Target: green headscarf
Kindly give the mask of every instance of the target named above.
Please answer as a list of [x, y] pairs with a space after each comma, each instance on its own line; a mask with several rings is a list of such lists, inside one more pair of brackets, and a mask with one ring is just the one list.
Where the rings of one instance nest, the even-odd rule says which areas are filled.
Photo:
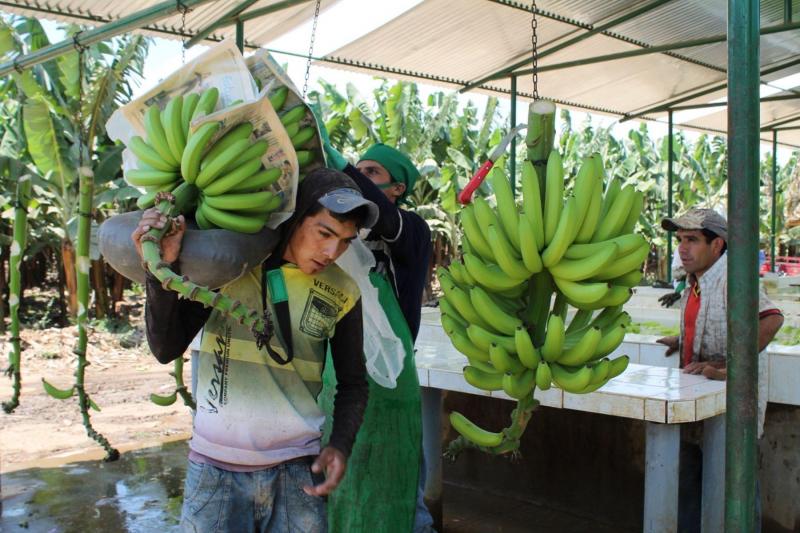
[[380, 163], [389, 173], [393, 181], [405, 184], [406, 188], [399, 201], [403, 201], [412, 191], [416, 182], [420, 175], [418, 170], [409, 158], [396, 149], [381, 143], [372, 146], [361, 156], [360, 161], [368, 160]]

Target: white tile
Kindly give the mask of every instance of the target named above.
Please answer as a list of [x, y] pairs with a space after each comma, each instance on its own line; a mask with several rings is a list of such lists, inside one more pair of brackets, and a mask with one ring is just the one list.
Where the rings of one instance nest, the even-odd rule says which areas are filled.
[[666, 423], [666, 401], [662, 400], [645, 399], [645, 420], [662, 423]]
[[588, 394], [573, 394], [564, 392], [564, 408], [582, 411], [636, 419], [644, 419], [644, 400], [640, 398], [636, 398], [596, 392]]
[[794, 405], [800, 405], [800, 367], [800, 358], [793, 356], [770, 354], [769, 382], [769, 401]]
[[666, 346], [659, 344], [641, 344], [640, 346], [639, 363], [648, 365], [666, 367], [677, 367], [679, 363], [679, 357], [677, 353], [669, 357], [664, 356], [667, 350]]
[[712, 395], [697, 399], [695, 403], [696, 417], [699, 420], [710, 418], [716, 414], [717, 401], [715, 396]]
[[627, 396], [640, 399], [658, 397], [665, 389], [661, 387], [653, 385], [645, 385], [625, 382], [615, 378], [609, 382], [599, 390], [605, 393], [621, 396]]
[[445, 390], [461, 392], [485, 396], [489, 396], [489, 392], [474, 387], [465, 381], [461, 372], [453, 372], [433, 369], [429, 371], [429, 387]]
[[691, 422], [696, 420], [695, 401], [667, 401], [667, 423], [676, 423]]
[[628, 355], [630, 359], [631, 363], [639, 363], [639, 352], [640, 346], [638, 343], [634, 343], [625, 341], [612, 352], [608, 357], [612, 359], [622, 355]]
[[421, 387], [427, 387], [429, 384], [429, 373], [427, 369], [421, 368], [417, 368], [418, 377], [419, 383]]
[[550, 389], [542, 391], [543, 390], [536, 389], [534, 393], [534, 398], [539, 401], [542, 406], [557, 408], [563, 408], [563, 392], [556, 387], [551, 387]]

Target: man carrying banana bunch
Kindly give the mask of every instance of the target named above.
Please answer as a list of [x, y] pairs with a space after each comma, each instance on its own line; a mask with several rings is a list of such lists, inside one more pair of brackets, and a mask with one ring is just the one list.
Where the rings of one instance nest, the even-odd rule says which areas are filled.
[[[281, 227], [281, 238], [275, 251], [264, 263], [219, 290], [254, 310], [269, 309], [275, 331], [266, 347], [259, 349], [249, 329], [190, 300], [179, 300], [176, 292], [163, 289], [155, 278], [148, 273], [146, 288], [146, 325], [149, 347], [161, 363], [180, 358], [197, 332], [203, 327], [195, 398], [197, 402], [181, 520], [183, 531], [274, 532], [322, 532], [328, 530], [323, 498], [340, 484], [367, 402], [368, 388], [363, 358], [361, 298], [355, 281], [333, 262], [346, 250], [360, 228], [371, 228], [377, 218], [377, 206], [363, 197], [356, 184], [343, 173], [324, 168], [311, 172], [299, 186], [295, 213]], [[316, 400], [322, 388], [322, 374], [328, 345], [338, 384], [334, 405], [335, 420], [328, 445], [320, 450], [321, 430], [325, 417]], [[184, 228], [182, 217], [161, 243], [163, 261], [172, 264], [176, 271]], [[162, 228], [169, 222], [154, 209], [146, 211], [132, 237], [141, 256], [141, 236], [152, 228]]]
[[411, 192], [419, 176], [419, 171], [408, 157], [394, 148], [378, 143], [369, 148], [354, 167], [332, 145], [323, 131], [324, 145], [329, 165], [346, 173], [357, 183], [366, 197], [378, 206], [380, 215], [365, 241], [375, 256], [376, 265], [370, 278], [379, 291], [380, 301], [395, 333], [407, 349], [402, 371], [394, 389], [385, 388], [370, 379], [370, 398], [363, 425], [353, 450], [354, 467], [340, 488], [331, 498], [329, 514], [331, 528], [339, 531], [400, 532], [428, 533], [433, 530], [433, 520], [423, 501], [422, 488], [424, 482], [421, 443], [421, 394], [414, 361], [413, 345], [419, 330], [423, 290], [427, 282], [432, 245], [430, 228], [419, 215], [400, 207]]
[[[710, 379], [726, 380], [727, 374], [727, 256], [727, 220], [713, 210], [694, 208], [679, 217], [662, 219], [662, 229], [676, 232], [679, 243], [678, 252], [687, 276], [687, 286], [681, 297], [681, 335], [661, 338], [657, 342], [667, 345], [666, 357], [679, 352], [681, 369], [686, 373], [702, 375]], [[700, 509], [700, 471], [701, 465], [698, 426], [687, 426], [682, 432], [681, 461], [681, 496], [679, 506], [679, 530], [684, 531], [699, 531]], [[783, 315], [760, 288], [758, 348], [760, 353], [758, 384], [758, 417], [759, 439], [762, 435], [767, 401], [767, 364], [763, 352], [783, 324]], [[702, 450], [710, 454], [721, 454], [715, 458], [724, 461], [724, 450]]]

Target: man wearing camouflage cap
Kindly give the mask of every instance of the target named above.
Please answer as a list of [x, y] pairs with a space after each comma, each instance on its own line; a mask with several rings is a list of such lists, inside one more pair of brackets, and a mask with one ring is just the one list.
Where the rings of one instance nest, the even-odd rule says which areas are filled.
[[[727, 247], [727, 220], [714, 210], [694, 208], [679, 217], [662, 219], [662, 227], [666, 230], [676, 232], [679, 243], [678, 248], [679, 255], [688, 276], [688, 286], [681, 299], [681, 337], [666, 337], [657, 341], [668, 346], [667, 356], [680, 350], [681, 366], [686, 373], [701, 374], [712, 379], [725, 379], [727, 344], [727, 262], [724, 258]], [[759, 351], [763, 350], [774, 337], [784, 320], [780, 311], [761, 290], [759, 302]]]
[[[686, 373], [701, 374], [710, 379], [726, 380], [727, 332], [727, 220], [714, 210], [694, 208], [679, 217], [662, 219], [662, 229], [676, 232], [680, 258], [687, 275], [687, 287], [681, 297], [680, 336], [665, 337], [656, 341], [667, 346], [666, 356], [680, 352], [680, 366]], [[700, 465], [706, 463], [701, 457], [699, 426], [690, 425], [682, 429], [679, 512], [679, 531], [700, 531]], [[761, 353], [773, 338], [783, 323], [783, 315], [760, 288], [758, 349]], [[758, 393], [758, 417], [759, 439], [762, 435], [767, 399], [767, 364], [763, 353], [759, 360]], [[707, 454], [720, 453], [707, 459], [724, 461], [724, 454], [717, 450], [704, 450]]]

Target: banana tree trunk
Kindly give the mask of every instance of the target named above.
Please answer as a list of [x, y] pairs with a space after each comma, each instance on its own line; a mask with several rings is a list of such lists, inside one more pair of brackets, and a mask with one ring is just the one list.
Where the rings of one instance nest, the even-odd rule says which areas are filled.
[[127, 284], [126, 282], [126, 278], [112, 269], [111, 273], [113, 277], [113, 282], [111, 290], [111, 311], [113, 316], [117, 316], [117, 303], [123, 301], [124, 291]]
[[77, 253], [75, 259], [75, 272], [77, 293], [77, 315], [78, 337], [77, 345], [73, 352], [78, 356], [78, 365], [75, 373], [76, 379], [75, 389], [78, 394], [79, 405], [87, 435], [95, 440], [105, 449], [107, 454], [105, 460], [110, 461], [116, 460], [119, 456], [119, 451], [112, 447], [108, 440], [92, 427], [88, 410], [90, 406], [96, 410], [100, 409], [91, 399], [85, 389], [84, 380], [85, 370], [89, 363], [86, 356], [88, 341], [86, 325], [88, 316], [88, 312], [90, 281], [89, 277], [90, 267], [89, 249], [91, 236], [91, 212], [93, 201], [93, 174], [91, 169], [87, 167], [80, 167], [79, 172], [80, 177], [79, 186], [79, 213], [77, 247]]
[[69, 315], [76, 318], [78, 311], [78, 286], [76, 273], [75, 250], [71, 241], [65, 239], [61, 244], [61, 251], [64, 279], [67, 291], [67, 304]]
[[110, 313], [110, 302], [106, 280], [105, 271], [105, 262], [101, 259], [91, 261], [91, 281], [95, 296], [95, 314], [98, 319], [106, 318]]
[[27, 236], [27, 207], [31, 189], [31, 181], [29, 176], [22, 176], [18, 182], [17, 187], [17, 198], [15, 210], [13, 239], [10, 254], [10, 289], [9, 304], [11, 319], [11, 340], [12, 350], [9, 355], [10, 363], [7, 373], [13, 378], [12, 397], [8, 402], [4, 402], [2, 406], [6, 413], [11, 413], [19, 404], [19, 399], [21, 384], [21, 362], [20, 327], [18, 314], [21, 292], [21, 277], [20, 266], [26, 246]]

